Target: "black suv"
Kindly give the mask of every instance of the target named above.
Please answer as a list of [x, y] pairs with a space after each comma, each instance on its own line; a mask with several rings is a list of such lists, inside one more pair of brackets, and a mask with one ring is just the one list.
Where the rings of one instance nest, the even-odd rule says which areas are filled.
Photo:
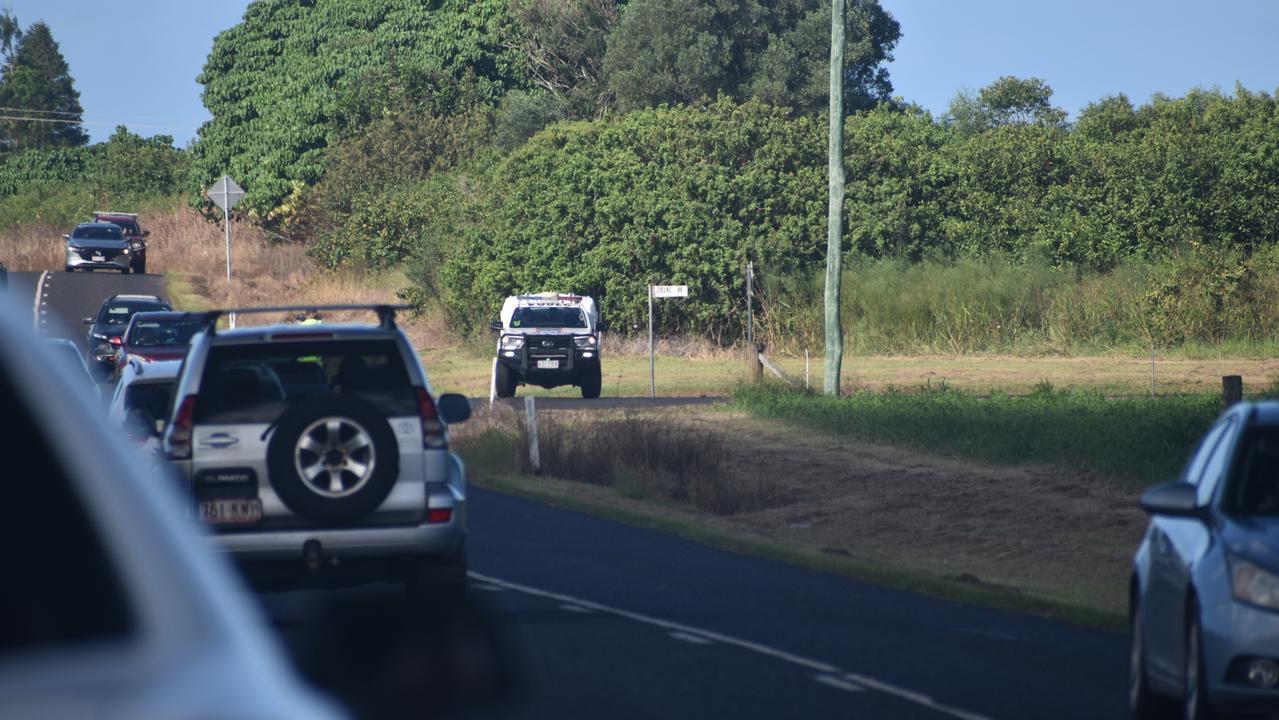
[[122, 294], [109, 297], [104, 301], [95, 317], [84, 318], [83, 323], [89, 326], [86, 343], [94, 363], [94, 369], [101, 375], [109, 374], [113, 371], [116, 360], [116, 352], [122, 341], [122, 336], [135, 313], [150, 311], [169, 311], [173, 309], [168, 302], [154, 295]]

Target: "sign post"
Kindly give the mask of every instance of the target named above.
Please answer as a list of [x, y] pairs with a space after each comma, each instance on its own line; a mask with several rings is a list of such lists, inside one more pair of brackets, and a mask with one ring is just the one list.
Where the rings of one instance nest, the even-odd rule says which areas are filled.
[[653, 303], [654, 298], [688, 298], [688, 287], [684, 285], [648, 285], [649, 335], [648, 339], [650, 362], [650, 397], [656, 397], [655, 384], [655, 363], [653, 321], [654, 312]]
[[[244, 190], [232, 179], [228, 175], [224, 175], [207, 190], [207, 197], [224, 212], [224, 221], [227, 263], [226, 264], [226, 272], [228, 291], [230, 290], [232, 269], [231, 256], [231, 230], [230, 211], [245, 195]], [[234, 329], [236, 320], [234, 312], [229, 317], [230, 327]]]

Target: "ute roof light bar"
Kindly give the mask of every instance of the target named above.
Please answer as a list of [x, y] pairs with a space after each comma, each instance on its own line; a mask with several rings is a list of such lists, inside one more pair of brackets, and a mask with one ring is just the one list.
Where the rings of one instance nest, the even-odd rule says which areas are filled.
[[139, 216], [138, 213], [133, 213], [114, 211], [105, 211], [95, 210], [93, 214], [95, 216], [106, 216], [127, 217], [135, 219]]
[[337, 304], [335, 305], [303, 305], [213, 309], [208, 311], [187, 313], [193, 317], [202, 317], [207, 332], [212, 335], [217, 333], [216, 323], [222, 316], [230, 314], [254, 314], [314, 312], [372, 311], [377, 315], [380, 327], [384, 329], [394, 329], [396, 311], [412, 309], [410, 304]]

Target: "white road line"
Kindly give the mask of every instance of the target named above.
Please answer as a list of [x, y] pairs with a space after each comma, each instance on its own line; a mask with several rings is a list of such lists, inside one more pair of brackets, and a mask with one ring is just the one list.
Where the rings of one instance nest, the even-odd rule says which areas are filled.
[[575, 603], [562, 603], [559, 607], [564, 610], [582, 614], [593, 614], [594, 611]]
[[43, 303], [42, 299], [44, 296], [43, 289], [45, 282], [49, 275], [48, 270], [42, 272], [38, 280], [35, 291], [33, 305], [33, 322], [36, 330], [39, 331], [41, 322], [40, 312], [40, 308]]
[[942, 704], [925, 694], [910, 690], [857, 673], [844, 673], [844, 677], [869, 688], [951, 716], [960, 720], [991, 720], [987, 717]]
[[828, 675], [818, 675], [814, 677], [817, 682], [839, 689], [851, 692], [864, 692], [865, 688], [852, 682], [843, 679], [839, 677]]
[[472, 585], [471, 587], [478, 590], [490, 592], [503, 592], [505, 589], [497, 586], [485, 584], [479, 584], [477, 585]]
[[832, 665], [761, 644], [716, 632], [621, 609], [555, 592], [543, 590], [485, 575], [472, 571], [467, 575], [477, 581], [530, 595], [549, 599], [659, 627], [664, 629], [734, 646], [809, 669], [821, 674], [816, 678], [819, 682], [849, 690], [840, 683], [846, 682], [874, 690], [960, 720], [993, 720], [987, 716], [958, 709], [939, 703], [926, 694], [913, 691], [857, 673], [845, 672]]
[[711, 644], [712, 641], [701, 636], [682, 632], [669, 632], [670, 637], [692, 644], [701, 645], [706, 645]]

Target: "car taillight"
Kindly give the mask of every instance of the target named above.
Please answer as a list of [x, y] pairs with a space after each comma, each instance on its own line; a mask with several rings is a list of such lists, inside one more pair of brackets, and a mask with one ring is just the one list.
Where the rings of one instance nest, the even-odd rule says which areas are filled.
[[169, 439], [169, 458], [182, 460], [191, 458], [191, 452], [195, 399], [195, 395], [189, 395], [184, 398], [179, 406], [174, 418]]
[[444, 431], [444, 427], [439, 418], [437, 409], [433, 400], [424, 388], [416, 387], [419, 412], [421, 420], [424, 449], [435, 449], [447, 447], [447, 441]]
[[446, 523], [450, 521], [452, 517], [452, 508], [429, 508], [427, 519], [428, 523], [436, 524], [441, 523]]
[[118, 346], [122, 345], [122, 341], [120, 336], [114, 336], [109, 338], [110, 344]]

